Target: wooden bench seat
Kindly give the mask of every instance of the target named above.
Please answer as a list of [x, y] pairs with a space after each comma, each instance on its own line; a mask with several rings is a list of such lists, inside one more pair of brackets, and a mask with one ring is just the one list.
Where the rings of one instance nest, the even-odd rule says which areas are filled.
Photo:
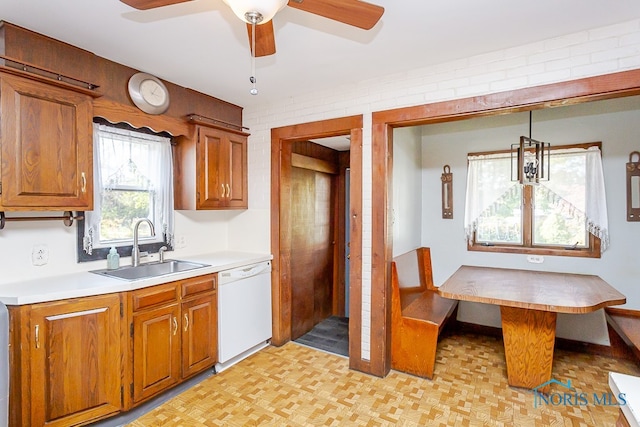
[[625, 356], [625, 353], [634, 355], [637, 363], [640, 363], [640, 311], [615, 308], [606, 308], [605, 311], [611, 344], [614, 354], [618, 356]]
[[391, 352], [392, 358], [391, 367], [396, 370], [431, 379], [433, 375], [438, 337], [450, 318], [455, 318], [458, 301], [441, 297], [433, 283], [430, 253], [429, 248], [419, 248], [394, 259], [391, 265], [392, 271], [392, 291]]

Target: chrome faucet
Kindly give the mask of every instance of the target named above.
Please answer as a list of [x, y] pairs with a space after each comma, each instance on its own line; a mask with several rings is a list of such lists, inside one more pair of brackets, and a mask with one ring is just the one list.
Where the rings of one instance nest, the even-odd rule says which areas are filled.
[[160, 246], [158, 253], [159, 259], [159, 263], [164, 263], [164, 254], [168, 249], [168, 247], [166, 246], [162, 246], [161, 248]]
[[149, 223], [150, 231], [152, 236], [155, 236], [155, 231], [153, 223], [147, 218], [139, 219], [135, 224], [133, 228], [133, 245], [131, 259], [131, 265], [135, 267], [140, 264], [140, 251], [138, 247], [138, 233], [139, 225], [143, 222]]

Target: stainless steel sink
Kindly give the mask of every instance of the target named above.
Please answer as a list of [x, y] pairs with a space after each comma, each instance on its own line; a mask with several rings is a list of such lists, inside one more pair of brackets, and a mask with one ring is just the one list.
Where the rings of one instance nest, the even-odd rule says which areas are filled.
[[153, 262], [137, 265], [139, 266], [127, 266], [112, 270], [104, 269], [90, 271], [93, 273], [124, 280], [130, 281], [166, 275], [173, 273], [181, 272], [210, 266], [209, 265], [186, 261], [178, 260], [167, 260], [163, 262]]

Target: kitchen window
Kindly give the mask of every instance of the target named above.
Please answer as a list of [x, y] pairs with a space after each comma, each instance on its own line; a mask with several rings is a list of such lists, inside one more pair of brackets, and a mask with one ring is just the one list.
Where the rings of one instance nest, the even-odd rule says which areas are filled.
[[102, 123], [94, 123], [94, 210], [84, 214], [85, 218], [79, 226], [81, 248], [78, 252], [79, 261], [86, 261], [96, 259], [104, 259], [110, 247], [117, 247], [121, 255], [129, 256], [132, 248], [134, 224], [140, 219], [146, 218], [152, 221], [155, 227], [156, 235], [152, 236], [146, 223], [141, 224], [139, 232], [139, 246], [141, 251], [156, 252], [162, 246], [173, 246], [173, 183], [171, 145], [170, 137], [132, 128], [126, 125], [118, 126]]
[[569, 146], [551, 147], [549, 180], [535, 185], [524, 185], [512, 180], [512, 159], [509, 151], [474, 153], [469, 154], [465, 214], [465, 228], [469, 250], [480, 251], [587, 257], [599, 257], [608, 246], [609, 241], [606, 202], [600, 147], [600, 143]]

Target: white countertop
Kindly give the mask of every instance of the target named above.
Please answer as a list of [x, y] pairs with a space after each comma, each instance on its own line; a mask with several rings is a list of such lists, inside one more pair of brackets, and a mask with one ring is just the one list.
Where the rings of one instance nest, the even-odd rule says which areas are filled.
[[[620, 408], [624, 414], [628, 422], [631, 427], [638, 427], [640, 422], [640, 377], [633, 376], [614, 372], [609, 372], [609, 385], [614, 395], [621, 405]], [[618, 397], [620, 394], [624, 394], [625, 404], [622, 403]]]
[[9, 305], [21, 305], [121, 292], [134, 290], [150, 286], [221, 271], [259, 262], [271, 260], [272, 254], [224, 251], [194, 256], [180, 257], [180, 260], [196, 262], [210, 265], [202, 268], [132, 281], [127, 281], [88, 272], [81, 272], [47, 278], [41, 278], [0, 285], [0, 302]]

